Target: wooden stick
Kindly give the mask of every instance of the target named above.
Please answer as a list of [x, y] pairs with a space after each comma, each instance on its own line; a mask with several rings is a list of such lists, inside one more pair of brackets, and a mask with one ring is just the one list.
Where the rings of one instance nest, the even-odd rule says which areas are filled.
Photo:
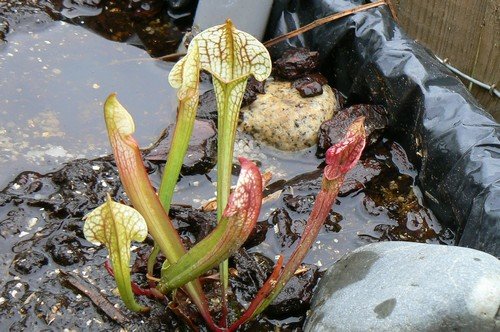
[[354, 8], [347, 10], [318, 19], [304, 26], [277, 37], [265, 42], [264, 45], [267, 47], [274, 45], [285, 40], [296, 36], [320, 26], [329, 22], [360, 12], [368, 9], [377, 7], [383, 5], [388, 5], [385, 0], [372, 3], [358, 6]]
[[[388, 6], [394, 19], [397, 21], [397, 15], [391, 0], [382, 0], [372, 3], [358, 6], [354, 8], [316, 20], [304, 26], [272, 39], [263, 43], [267, 47], [274, 45], [287, 39], [291, 38], [322, 25], [335, 20], [360, 12], [369, 9], [384, 5]], [[134, 59], [129, 59], [124, 61], [134, 61], [139, 60], [143, 61], [152, 60], [165, 60], [170, 61], [175, 60], [187, 54], [184, 52], [179, 52], [165, 55], [159, 57], [143, 59], [144, 58]]]
[[385, 0], [385, 1], [391, 12], [391, 14], [396, 22], [398, 22], [397, 12], [394, 5], [393, 6], [392, 0]]
[[186, 55], [186, 53], [184, 52], [177, 52], [179, 53], [174, 53], [161, 56], [152, 59], [157, 60], [178, 60], [178, 58], [179, 58]]
[[96, 307], [103, 311], [106, 315], [116, 322], [122, 326], [124, 326], [130, 321], [119, 309], [115, 308], [113, 304], [105, 297], [94, 287], [74, 273], [70, 272], [66, 272], [61, 270], [61, 278], [63, 282], [75, 288], [82, 294], [86, 296], [94, 303]]

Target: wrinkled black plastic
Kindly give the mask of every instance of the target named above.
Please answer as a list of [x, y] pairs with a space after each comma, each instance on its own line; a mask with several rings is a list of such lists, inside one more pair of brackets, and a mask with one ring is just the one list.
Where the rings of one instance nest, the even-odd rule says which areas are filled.
[[[391, 132], [405, 147], [420, 170], [419, 180], [428, 200], [428, 204], [443, 223], [457, 230], [458, 245], [482, 250], [500, 257], [500, 126], [482, 109], [460, 81], [453, 74], [437, 61], [429, 51], [406, 35], [394, 21], [387, 7], [381, 6], [324, 25], [302, 35], [275, 46], [271, 50], [274, 55], [291, 46], [306, 46], [321, 53], [322, 59], [322, 68], [332, 85], [347, 95], [350, 103], [369, 102], [386, 106], [391, 116]], [[274, 5], [268, 28], [267, 38], [275, 37], [319, 18], [360, 5], [367, 1], [343, 0], [277, 0]]]

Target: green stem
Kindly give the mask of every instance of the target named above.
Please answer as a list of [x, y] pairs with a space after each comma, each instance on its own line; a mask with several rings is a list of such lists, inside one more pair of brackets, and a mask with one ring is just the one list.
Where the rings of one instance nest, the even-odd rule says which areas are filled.
[[[163, 206], [166, 213], [168, 216], [174, 192], [186, 153], [188, 148], [194, 125], [196, 112], [198, 104], [197, 88], [193, 96], [179, 100], [178, 114], [170, 149], [164, 170], [158, 195], [160, 201]], [[158, 250], [152, 252], [148, 260], [148, 264], [154, 264], [158, 254]], [[155, 248], [157, 246], [155, 241]]]
[[[234, 81], [227, 84], [220, 81], [217, 77], [213, 76], [213, 81], [215, 93], [217, 99], [218, 117], [218, 127], [217, 172], [217, 221], [221, 218], [229, 197], [231, 185], [231, 176], [233, 155], [234, 143], [240, 108], [247, 82], [247, 76]], [[229, 277], [227, 259], [220, 264], [219, 270], [222, 288], [223, 304], [225, 304]]]
[[110, 250], [109, 253], [112, 266], [114, 273], [114, 278], [116, 282], [120, 296], [128, 309], [137, 312], [148, 312], [150, 308], [142, 306], [135, 301], [134, 295], [132, 290], [130, 274], [130, 269], [128, 265], [122, 263], [129, 263], [127, 262], [122, 262], [119, 254], [115, 251]]
[[213, 77], [214, 88], [217, 99], [218, 110], [218, 125], [217, 182], [217, 215], [219, 220], [225, 208], [230, 194], [233, 153], [236, 130], [238, 122], [238, 118], [242, 100], [248, 77], [242, 78], [228, 84], [223, 83], [215, 77]]
[[[169, 266], [162, 275], [163, 284], [161, 282], [158, 288], [163, 294], [167, 292], [180, 287], [204, 273], [216, 265], [222, 259], [228, 259], [230, 252], [225, 253], [222, 257], [217, 255], [213, 245], [221, 241], [226, 242], [234, 239], [230, 238], [223, 238], [224, 233], [227, 228], [228, 219], [225, 220], [220, 222], [217, 228], [213, 231], [204, 239], [194, 247], [175, 264]], [[190, 258], [199, 258], [195, 260]]]
[[[172, 142], [171, 143], [166, 164], [164, 170], [158, 196], [165, 210], [168, 215], [174, 191], [182, 166], [184, 157], [187, 151], [195, 120], [196, 108], [194, 108], [194, 113], [191, 107], [185, 107], [185, 103], [193, 102], [191, 98], [187, 98], [179, 102], [178, 114]], [[196, 97], [196, 102], [199, 100]]]
[[154, 270], [154, 266], [156, 262], [156, 259], [161, 249], [155, 241], [153, 249], [148, 258], [147, 265], [147, 273], [151, 276], [153, 276]]

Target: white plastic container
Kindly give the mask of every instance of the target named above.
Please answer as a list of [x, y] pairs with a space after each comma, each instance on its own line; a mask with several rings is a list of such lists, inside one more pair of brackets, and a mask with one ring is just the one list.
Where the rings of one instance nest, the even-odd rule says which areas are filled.
[[202, 31], [213, 26], [223, 24], [229, 17], [233, 22], [237, 29], [249, 33], [261, 41], [264, 36], [265, 30], [273, 2], [273, 0], [199, 0], [198, 6], [196, 12], [193, 26], [197, 27]]

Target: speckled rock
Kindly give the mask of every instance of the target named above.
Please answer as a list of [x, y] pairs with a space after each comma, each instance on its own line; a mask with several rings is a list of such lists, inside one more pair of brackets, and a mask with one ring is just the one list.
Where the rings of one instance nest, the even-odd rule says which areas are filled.
[[334, 264], [323, 277], [313, 298], [310, 314], [305, 326], [306, 331], [500, 331], [500, 319], [498, 315], [500, 303], [500, 262], [495, 257], [480, 251], [460, 247], [402, 242], [381, 242], [362, 247], [345, 256]]
[[334, 93], [328, 85], [323, 85], [323, 94], [313, 97], [303, 99], [290, 82], [274, 81], [268, 81], [265, 88], [266, 94], [258, 95], [256, 100], [250, 105], [242, 108], [243, 120], [241, 126], [243, 130], [251, 134], [256, 138], [278, 149], [288, 151], [295, 151], [310, 147], [317, 143], [319, 126], [325, 121], [331, 118], [337, 109], [337, 101]]

